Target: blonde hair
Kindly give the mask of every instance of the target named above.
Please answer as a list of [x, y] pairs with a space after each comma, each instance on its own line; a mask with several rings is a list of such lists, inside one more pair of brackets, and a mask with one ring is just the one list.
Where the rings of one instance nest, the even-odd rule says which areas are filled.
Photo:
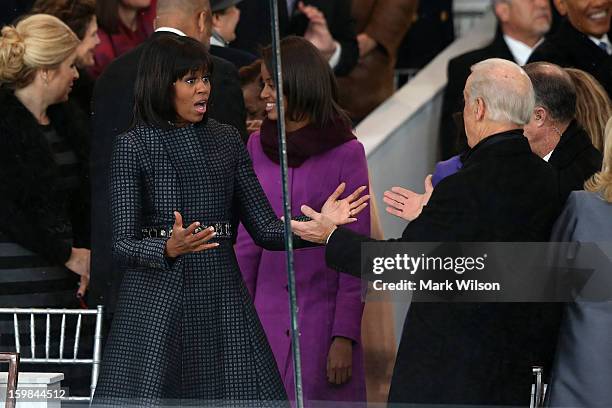
[[607, 202], [612, 203], [612, 117], [607, 123], [605, 127], [605, 137], [603, 157], [603, 162], [601, 171], [593, 175], [585, 184], [585, 190], [592, 192], [599, 192]]
[[576, 106], [576, 120], [587, 132], [594, 146], [603, 153], [604, 147], [604, 129], [609, 118], [612, 117], [612, 103], [606, 91], [596, 79], [588, 73], [578, 69], [572, 68], [565, 68], [565, 70], [570, 76], [575, 85], [577, 97]]
[[35, 14], [22, 20], [15, 26], [6, 26], [2, 28], [0, 38], [0, 84], [16, 89], [22, 88], [30, 84], [34, 79], [35, 72], [39, 69], [55, 69], [75, 51], [80, 42], [78, 38], [69, 27], [56, 17], [45, 14]]

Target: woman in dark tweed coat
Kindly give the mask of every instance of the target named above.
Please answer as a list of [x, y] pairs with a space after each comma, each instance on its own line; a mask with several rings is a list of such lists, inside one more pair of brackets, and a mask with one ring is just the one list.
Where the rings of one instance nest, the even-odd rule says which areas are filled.
[[[258, 244], [268, 249], [284, 250], [283, 225], [271, 208], [253, 170], [248, 154], [236, 129], [206, 118], [206, 103], [210, 90], [208, 79], [210, 64], [206, 51], [200, 43], [186, 37], [165, 36], [152, 41], [143, 53], [136, 83], [135, 126], [117, 140], [111, 168], [111, 197], [114, 254], [127, 265], [116, 314], [106, 347], [94, 403], [102, 405], [155, 405], [175, 402], [203, 405], [252, 406], [285, 405], [286, 395], [273, 357], [241, 276], [233, 249], [233, 239], [240, 220]], [[363, 207], [358, 191], [345, 199], [337, 201], [340, 189], [330, 197], [323, 210], [346, 223]], [[295, 238], [296, 245], [305, 245]]]

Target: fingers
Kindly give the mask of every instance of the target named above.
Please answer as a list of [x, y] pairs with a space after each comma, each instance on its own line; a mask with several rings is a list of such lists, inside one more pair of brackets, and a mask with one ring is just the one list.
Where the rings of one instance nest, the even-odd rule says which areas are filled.
[[352, 193], [352, 194], [347, 197], [348, 201], [351, 202], [357, 199], [363, 192], [368, 187], [366, 186], [362, 186], [358, 188]]
[[406, 198], [410, 198], [411, 195], [415, 194], [413, 191], [406, 189], [402, 187], [395, 186], [391, 188], [391, 191], [402, 196]]
[[[351, 211], [351, 214], [353, 217], [360, 213], [360, 212], [368, 206], [368, 202], [364, 202], [356, 208]], [[356, 221], [356, 218], [355, 219]]]
[[175, 231], [181, 228], [183, 228], [183, 223], [182, 216], [178, 211], [174, 211], [175, 221], [173, 229]]
[[[390, 191], [386, 191], [384, 194], [383, 199], [384, 202], [390, 205], [393, 205], [396, 207], [403, 206], [407, 200], [409, 198], [404, 196]], [[395, 202], [398, 205], [394, 205]]]
[[343, 181], [329, 197], [327, 201], [336, 201], [341, 194], [343, 193], [346, 187], [346, 183], [344, 182]]
[[83, 297], [85, 294], [88, 286], [89, 280], [87, 277], [82, 276], [80, 279], [80, 284], [77, 293], [78, 296]]
[[219, 246], [219, 243], [206, 243], [208, 244], [203, 244], [196, 247], [191, 251], [195, 253], [197, 252], [201, 252], [206, 250], [215, 248]]
[[[363, 203], [367, 203], [370, 197], [369, 195], [365, 195], [357, 200], [351, 203], [350, 203], [349, 207], [350, 209], [354, 209], [358, 207], [362, 206]], [[352, 211], [352, 214], [354, 215], [357, 213], [354, 211]]]
[[302, 214], [314, 220], [319, 218], [320, 214], [320, 213], [317, 212], [310, 207], [306, 205], [302, 205], [301, 208]]
[[183, 236], [188, 236], [193, 235], [196, 229], [197, 228], [201, 225], [200, 224], [199, 222], [195, 222], [191, 224], [181, 232], [185, 235]]
[[428, 174], [430, 175], [427, 175], [424, 181], [425, 192], [427, 193], [433, 191], [432, 176], [432, 174]]
[[402, 215], [403, 214], [402, 211], [399, 210], [392, 207], [386, 207], [386, 211], [391, 214], [397, 217], [402, 218], [403, 218]]

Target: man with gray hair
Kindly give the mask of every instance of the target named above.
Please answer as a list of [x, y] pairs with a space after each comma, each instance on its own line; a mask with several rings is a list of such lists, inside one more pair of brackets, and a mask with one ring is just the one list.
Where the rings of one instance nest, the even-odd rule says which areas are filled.
[[582, 190], [584, 182], [596, 172], [601, 169], [602, 157], [601, 153], [594, 147], [588, 134], [575, 120], [576, 108], [576, 91], [571, 78], [561, 67], [547, 62], [538, 62], [528, 64], [525, 69], [533, 84], [536, 97], [536, 103], [529, 122], [524, 128], [524, 133], [528, 140], [533, 152], [551, 164], [557, 170], [561, 201], [565, 201], [570, 192], [576, 190]]
[[[471, 150], [466, 156], [463, 167], [455, 174], [444, 179], [432, 190], [423, 196], [412, 192], [406, 197], [397, 197], [397, 204], [411, 221], [397, 241], [416, 242], [498, 242], [547, 241], [554, 221], [559, 211], [557, 180], [553, 169], [533, 153], [521, 129], [528, 121], [534, 106], [534, 91], [528, 76], [517, 64], [505, 60], [491, 59], [475, 64], [464, 88], [465, 105], [464, 110], [465, 129]], [[559, 321], [558, 308], [551, 310], [538, 304], [413, 303], [406, 318], [388, 400], [395, 403], [505, 405], [525, 406], [529, 404], [532, 379], [532, 365], [548, 365], [552, 359]], [[361, 243], [373, 241], [334, 224], [326, 217], [304, 205], [301, 211], [313, 220], [306, 222], [292, 222], [293, 231], [304, 239], [325, 244], [327, 265], [339, 271], [360, 276]]]
[[526, 63], [534, 49], [541, 43], [551, 26], [552, 18], [551, 7], [548, 0], [492, 0], [492, 7], [498, 21], [498, 30], [492, 42], [483, 48], [477, 49], [458, 56], [450, 60], [448, 64], [448, 81], [444, 92], [442, 112], [440, 126], [440, 139], [441, 157], [444, 161], [458, 152], [457, 139], [458, 133], [452, 115], [462, 109], [462, 90], [472, 65], [489, 58], [501, 58], [515, 62], [521, 66]]

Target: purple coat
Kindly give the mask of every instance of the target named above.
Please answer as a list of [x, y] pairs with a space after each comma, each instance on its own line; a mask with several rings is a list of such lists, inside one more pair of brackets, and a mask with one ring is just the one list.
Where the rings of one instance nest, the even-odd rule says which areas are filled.
[[[304, 400], [319, 401], [366, 401], [362, 350], [360, 337], [363, 306], [361, 299], [361, 283], [359, 279], [334, 271], [326, 266], [324, 247], [295, 250], [294, 257], [298, 306]], [[235, 250], [242, 273], [269, 341], [289, 397], [294, 398], [294, 384], [289, 332], [290, 322], [285, 253], [268, 251], [256, 246], [241, 224]], [[292, 203], [292, 216], [301, 215], [300, 206], [306, 204], [319, 211], [327, 198], [342, 181], [348, 183], [343, 197], [362, 185], [368, 185], [368, 171], [364, 148], [358, 140], [352, 140], [326, 152], [309, 158], [298, 168], [289, 168], [288, 177]], [[266, 156], [262, 149], [259, 132], [250, 136], [247, 148], [253, 161], [254, 169], [275, 212], [280, 217], [283, 211], [280, 167]], [[326, 372], [328, 352], [334, 335], [353, 339], [353, 356], [352, 377], [347, 383], [337, 386], [328, 382]], [[358, 221], [350, 225], [350, 229], [366, 235], [370, 235], [370, 215], [367, 209], [358, 215]]]

